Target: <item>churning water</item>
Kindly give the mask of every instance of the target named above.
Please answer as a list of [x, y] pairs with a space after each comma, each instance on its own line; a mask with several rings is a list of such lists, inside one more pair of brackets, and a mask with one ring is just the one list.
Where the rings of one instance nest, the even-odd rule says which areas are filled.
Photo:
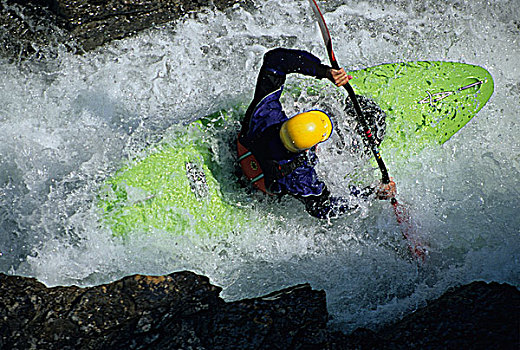
[[[378, 201], [362, 204], [359, 210], [337, 220], [323, 223], [308, 216], [298, 202], [288, 198], [277, 204], [239, 190], [227, 196], [246, 207], [252, 224], [233, 228], [234, 234], [221, 238], [174, 236], [161, 232], [131, 235], [126, 241], [115, 237], [101, 223], [96, 196], [103, 182], [131, 158], [170, 135], [175, 124], [186, 123], [219, 110], [245, 105], [250, 101], [264, 51], [279, 46], [306, 49], [327, 61], [322, 41], [307, 1], [286, 0], [282, 1], [255, 1], [256, 7], [235, 7], [224, 12], [207, 11], [173, 26], [166, 25], [111, 44], [79, 57], [57, 48], [47, 58], [0, 66], [0, 271], [36, 277], [48, 285], [67, 284], [89, 285], [107, 282], [133, 273], [160, 274], [187, 269], [209, 276], [213, 283], [224, 287], [223, 296], [229, 300], [256, 296], [297, 283], [308, 282], [316, 289], [325, 289], [333, 324], [342, 331], [392, 321], [443, 293], [448, 287], [476, 280], [507, 282], [520, 287], [520, 103], [520, 11], [515, 1], [435, 1], [331, 0], [321, 5], [331, 32], [339, 62], [350, 70], [389, 62], [419, 60], [445, 60], [481, 65], [490, 71], [495, 81], [495, 94], [478, 115], [445, 145], [432, 147], [405, 161], [394, 161], [393, 155], [382, 155], [397, 183], [400, 199], [408, 204], [421, 238], [430, 246], [430, 256], [423, 265], [409, 261], [390, 203]], [[335, 140], [324, 145], [318, 172], [337, 194], [345, 191], [356, 159], [334, 151]], [[231, 153], [221, 140], [212, 140], [224, 165], [231, 163]], [[287, 107], [295, 111], [309, 107], [304, 97]], [[377, 181], [380, 174], [363, 166], [371, 182]], [[236, 125], [223, 135], [229, 140], [236, 130]], [[233, 183], [225, 183], [223, 187], [233, 189]]]

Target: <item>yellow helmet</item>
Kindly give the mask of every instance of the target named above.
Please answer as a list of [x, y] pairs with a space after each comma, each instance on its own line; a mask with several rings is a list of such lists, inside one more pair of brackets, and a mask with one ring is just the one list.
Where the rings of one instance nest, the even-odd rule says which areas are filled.
[[333, 127], [331, 119], [325, 112], [317, 110], [313, 110], [302, 113], [296, 115], [282, 124], [280, 132], [281, 141], [288, 150], [295, 153], [308, 149], [315, 145], [328, 139], [332, 133]]

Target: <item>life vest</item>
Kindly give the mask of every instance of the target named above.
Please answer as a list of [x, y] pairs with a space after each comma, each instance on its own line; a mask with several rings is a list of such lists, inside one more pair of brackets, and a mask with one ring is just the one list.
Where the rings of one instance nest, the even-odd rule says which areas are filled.
[[[265, 183], [265, 176], [258, 161], [250, 150], [240, 143], [240, 134], [237, 138], [237, 146], [238, 160], [242, 170], [247, 179], [249, 180], [252, 186], [267, 194], [274, 195], [267, 190]], [[274, 162], [276, 166], [273, 168], [274, 172], [272, 176], [276, 179], [279, 179], [291, 173], [299, 167], [308, 164], [313, 167], [317, 164], [317, 159], [309, 160], [306, 152], [302, 152], [301, 154], [289, 162], [284, 164], [280, 164]], [[316, 145], [311, 148], [315, 151], [317, 147]]]
[[254, 187], [258, 189], [267, 194], [273, 194], [268, 192], [265, 185], [265, 180], [264, 175], [259, 163], [256, 159], [254, 155], [244, 146], [239, 141], [240, 137], [238, 137], [237, 142], [238, 160], [240, 165], [243, 172], [246, 177]]

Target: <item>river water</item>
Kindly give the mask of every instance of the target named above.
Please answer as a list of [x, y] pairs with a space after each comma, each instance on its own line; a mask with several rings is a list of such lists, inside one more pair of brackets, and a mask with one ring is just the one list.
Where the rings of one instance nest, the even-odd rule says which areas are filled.
[[[516, 1], [384, 1], [380, 0], [358, 1], [331, 0], [321, 5], [332, 36], [339, 63], [352, 70], [389, 62], [420, 60], [456, 61], [483, 66], [493, 75], [496, 93], [474, 119], [444, 145], [432, 147], [411, 158], [397, 162], [391, 154], [383, 156], [398, 186], [399, 198], [408, 205], [419, 238], [428, 245], [430, 253], [424, 264], [410, 261], [390, 204], [379, 200], [361, 204], [360, 209], [335, 221], [323, 222], [309, 217], [298, 202], [287, 198], [277, 204], [243, 191], [229, 197], [245, 204], [251, 224], [232, 228], [233, 234], [220, 238], [177, 236], [161, 232], [134, 234], [125, 240], [113, 237], [110, 230], [102, 225], [96, 197], [104, 181], [127, 161], [170, 134], [171, 129], [222, 109], [246, 105], [251, 99], [263, 52], [278, 46], [306, 49], [326, 61], [322, 40], [307, 1], [256, 1], [254, 6], [195, 14], [174, 26], [166, 25], [111, 44], [79, 57], [57, 47], [36, 59], [0, 65], [0, 272], [36, 277], [48, 285], [90, 285], [108, 282], [133, 273], [162, 274], [187, 269], [207, 275], [213, 283], [223, 287], [222, 295], [227, 301], [257, 296], [304, 281], [326, 291], [332, 326], [345, 331], [393, 321], [442, 294], [447, 288], [477, 280], [505, 282], [520, 287], [520, 103], [520, 11]], [[336, 193], [344, 191], [353, 162], [331, 150], [333, 141], [324, 150], [318, 172]], [[231, 162], [231, 153], [222, 150], [223, 164]], [[300, 101], [288, 109], [308, 108]], [[379, 180], [377, 171], [371, 172], [373, 182]]]

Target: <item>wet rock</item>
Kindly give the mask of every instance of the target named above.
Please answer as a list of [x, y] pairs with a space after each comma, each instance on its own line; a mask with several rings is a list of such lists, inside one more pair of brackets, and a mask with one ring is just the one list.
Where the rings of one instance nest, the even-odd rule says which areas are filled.
[[83, 288], [73, 286], [48, 288], [34, 279], [0, 274], [0, 349], [143, 349], [258, 349], [263, 348], [286, 349], [288, 345], [319, 346], [324, 340], [327, 317], [324, 292], [312, 290], [309, 285], [297, 286], [259, 298], [226, 303], [218, 296], [221, 289], [210, 284], [208, 278], [188, 272], [180, 272], [159, 277], [136, 275], [102, 286]]
[[[65, 27], [82, 45], [83, 49], [90, 50], [112, 40], [122, 38], [148, 28], [164, 23], [179, 19], [188, 14], [212, 6], [213, 2], [206, 0], [137, 0], [133, 1], [117, 0], [100, 1], [90, 0], [48, 0], [50, 9], [63, 21]], [[217, 2], [220, 8], [230, 6], [238, 1], [235, 0]]]
[[0, 43], [3, 44], [0, 49], [0, 55], [11, 58], [26, 57], [45, 49], [58, 46], [65, 46], [74, 51], [83, 52], [91, 50], [115, 39], [120, 39], [152, 27], [168, 22], [179, 20], [192, 13], [209, 8], [225, 9], [237, 4], [245, 6], [252, 6], [250, 0], [137, 0], [133, 1], [123, 0], [3, 0], [0, 4]]
[[72, 286], [48, 288], [34, 279], [0, 274], [0, 349], [252, 349], [478, 349], [518, 349], [520, 322], [520, 292], [513, 286], [479, 282], [450, 290], [437, 300], [397, 322], [377, 330], [359, 329], [348, 335], [327, 328], [328, 316], [324, 292], [312, 290], [308, 284], [299, 285], [258, 298], [227, 302], [219, 297], [221, 289], [210, 284], [208, 278], [189, 272], [178, 272], [165, 276], [130, 276], [106, 285], [84, 288]]
[[427, 306], [418, 310], [392, 325], [386, 326], [376, 332], [365, 329], [358, 329], [345, 340], [349, 346], [358, 349], [520, 349], [520, 292], [513, 286], [495, 283], [474, 282], [468, 285], [450, 289], [438, 299], [430, 302]]
[[44, 55], [48, 52], [56, 49], [54, 48], [64, 45], [72, 45], [72, 38], [70, 34], [60, 28], [60, 23], [55, 15], [44, 6], [36, 0], [22, 1], [5, 0], [0, 3], [0, 57], [15, 61], [37, 54]]

